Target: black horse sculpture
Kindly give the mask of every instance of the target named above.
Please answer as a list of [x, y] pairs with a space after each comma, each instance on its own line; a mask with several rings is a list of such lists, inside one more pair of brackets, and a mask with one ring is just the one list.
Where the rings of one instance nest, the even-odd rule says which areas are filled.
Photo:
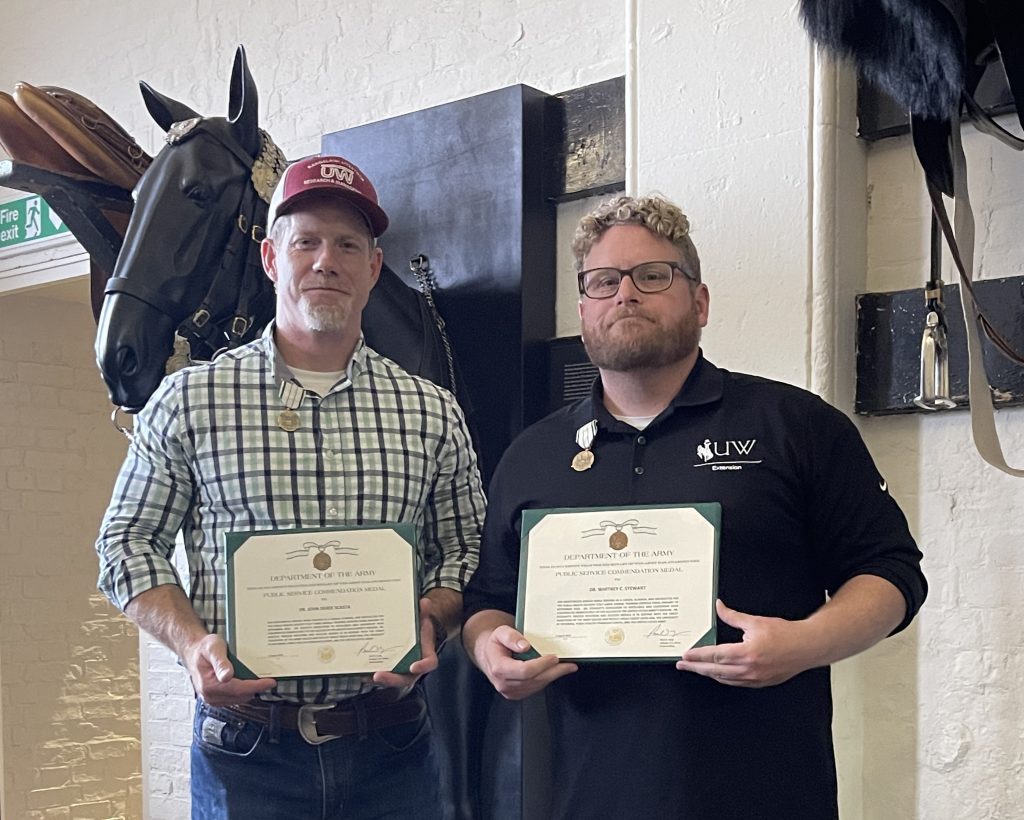
[[[165, 146], [136, 185], [134, 209], [113, 274], [106, 287], [96, 340], [96, 357], [113, 403], [132, 413], [142, 408], [165, 374], [173, 350], [178, 363], [211, 358], [219, 351], [254, 339], [274, 315], [273, 287], [261, 268], [259, 252], [270, 195], [287, 162], [266, 133], [258, 127], [257, 91], [241, 46], [233, 59], [228, 117], [202, 117], [188, 107], [140, 83], [147, 110], [167, 134]], [[455, 373], [441, 323], [430, 302], [385, 266], [362, 317], [367, 343], [408, 370], [454, 390]]]

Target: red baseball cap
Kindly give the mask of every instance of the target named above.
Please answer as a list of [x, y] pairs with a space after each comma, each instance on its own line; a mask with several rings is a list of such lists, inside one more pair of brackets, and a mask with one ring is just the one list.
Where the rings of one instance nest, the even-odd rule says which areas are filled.
[[357, 209], [365, 216], [373, 237], [378, 237], [387, 229], [389, 222], [388, 216], [380, 206], [375, 188], [367, 177], [354, 164], [339, 156], [312, 156], [294, 162], [285, 170], [271, 198], [267, 220], [268, 230], [272, 227], [277, 217], [291, 211], [297, 203], [312, 195], [337, 195]]

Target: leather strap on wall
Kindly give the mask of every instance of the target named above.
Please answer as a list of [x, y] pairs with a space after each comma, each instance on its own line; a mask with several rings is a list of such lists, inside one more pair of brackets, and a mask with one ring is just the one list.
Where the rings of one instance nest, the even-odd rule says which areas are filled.
[[[968, 375], [970, 410], [974, 443], [979, 453], [987, 463], [1012, 476], [1024, 478], [1024, 469], [1010, 467], [1006, 462], [995, 423], [991, 391], [985, 371], [981, 340], [978, 329], [979, 321], [985, 322], [975, 301], [972, 282], [975, 245], [975, 229], [973, 212], [968, 193], [966, 159], [962, 144], [960, 122], [954, 117], [951, 130], [955, 211], [954, 216], [955, 227], [951, 227], [941, 194], [933, 183], [928, 185], [932, 205], [961, 278], [960, 294], [967, 335], [969, 371]], [[1021, 358], [989, 325], [985, 331], [1003, 353], [1017, 362]]]

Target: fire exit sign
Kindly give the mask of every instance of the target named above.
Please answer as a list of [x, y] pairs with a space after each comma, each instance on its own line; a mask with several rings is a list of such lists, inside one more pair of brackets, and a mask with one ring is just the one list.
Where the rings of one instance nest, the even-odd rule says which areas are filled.
[[40, 196], [34, 195], [21, 199], [0, 203], [0, 249], [51, 237], [60, 234], [70, 232], [57, 213], [51, 210], [47, 202]]

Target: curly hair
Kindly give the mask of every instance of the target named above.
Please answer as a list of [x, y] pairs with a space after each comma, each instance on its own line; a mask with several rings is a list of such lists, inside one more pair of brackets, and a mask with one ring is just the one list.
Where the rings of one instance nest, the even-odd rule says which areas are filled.
[[700, 262], [696, 249], [689, 236], [689, 222], [678, 206], [659, 196], [651, 195], [638, 198], [622, 195], [603, 203], [581, 218], [573, 239], [572, 248], [576, 273], [582, 272], [584, 259], [593, 246], [608, 229], [616, 225], [633, 224], [641, 225], [657, 236], [668, 240], [679, 250], [683, 270], [696, 282], [701, 282]]

